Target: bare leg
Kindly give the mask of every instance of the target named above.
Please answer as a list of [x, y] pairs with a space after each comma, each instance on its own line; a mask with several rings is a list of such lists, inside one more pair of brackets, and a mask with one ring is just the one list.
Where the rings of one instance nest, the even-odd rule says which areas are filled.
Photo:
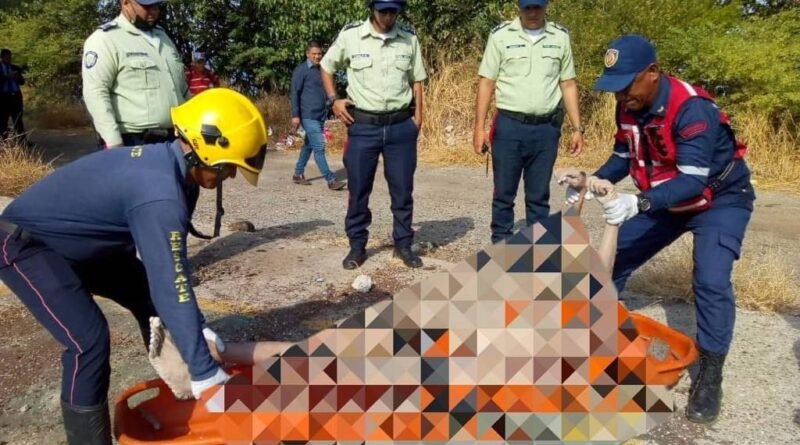
[[[252, 365], [264, 362], [270, 357], [279, 354], [290, 347], [294, 343], [284, 342], [261, 341], [261, 342], [225, 343], [225, 349], [221, 352], [217, 352], [223, 364], [230, 365]], [[213, 355], [217, 348], [209, 343]]]
[[[614, 264], [618, 241], [619, 225], [606, 224], [604, 230], [598, 251], [600, 257], [607, 269], [609, 273], [613, 273]], [[616, 198], [617, 194], [612, 184], [605, 180], [598, 180], [593, 183], [593, 193], [602, 205]]]

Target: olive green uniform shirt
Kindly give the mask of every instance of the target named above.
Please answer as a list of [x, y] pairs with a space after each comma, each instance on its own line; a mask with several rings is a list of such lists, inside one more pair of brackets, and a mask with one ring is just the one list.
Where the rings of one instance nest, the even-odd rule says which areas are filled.
[[346, 68], [348, 84], [347, 93], [358, 109], [375, 112], [394, 111], [409, 107], [413, 96], [413, 83], [424, 81], [427, 77], [422, 58], [420, 44], [413, 30], [398, 23], [383, 37], [375, 31], [369, 20], [345, 26], [321, 62], [322, 68], [329, 73], [334, 73], [342, 68]]
[[489, 37], [478, 75], [495, 81], [497, 108], [526, 114], [545, 115], [553, 112], [562, 100], [560, 82], [576, 78], [569, 35], [564, 28], [546, 21], [544, 32], [533, 41], [522, 26], [519, 18], [513, 21], [504, 23], [495, 28]]
[[102, 25], [85, 41], [82, 65], [83, 97], [96, 129], [107, 145], [122, 145], [122, 133], [136, 133], [155, 128], [167, 129], [172, 127], [170, 109], [182, 103], [190, 97], [184, 74], [184, 66], [175, 45], [160, 27], [153, 28], [149, 37], [130, 23], [124, 16], [120, 15], [113, 21]]

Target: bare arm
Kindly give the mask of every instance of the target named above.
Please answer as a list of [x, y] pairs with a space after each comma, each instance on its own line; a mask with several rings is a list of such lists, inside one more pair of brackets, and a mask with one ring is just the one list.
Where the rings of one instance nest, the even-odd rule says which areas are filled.
[[[347, 110], [347, 105], [353, 103], [348, 99], [336, 99], [333, 104], [333, 114], [348, 126], [354, 122], [352, 117]], [[335, 97], [336, 95], [335, 81], [332, 73], [328, 72], [324, 67], [321, 71], [323, 85], [327, 97]]]
[[579, 103], [579, 90], [575, 79], [571, 79], [560, 82], [560, 87], [563, 96], [566, 109], [572, 128], [572, 135], [570, 153], [573, 156], [577, 156], [582, 152], [584, 143], [582, 133], [576, 130], [581, 127], [581, 123]]
[[422, 127], [424, 115], [424, 90], [422, 82], [415, 82], [413, 85], [413, 93], [415, 101], [415, 111], [414, 122], [420, 130]]
[[485, 77], [480, 77], [479, 82], [477, 98], [476, 103], [475, 120], [473, 132], [473, 146], [475, 153], [481, 155], [483, 146], [486, 142], [488, 146], [487, 139], [488, 137], [485, 128], [485, 123], [489, 108], [491, 99], [495, 88], [495, 81]]

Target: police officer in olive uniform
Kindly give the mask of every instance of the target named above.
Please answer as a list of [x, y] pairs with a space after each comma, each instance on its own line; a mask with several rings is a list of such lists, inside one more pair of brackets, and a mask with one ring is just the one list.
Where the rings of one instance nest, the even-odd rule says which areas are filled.
[[[518, 0], [519, 19], [499, 25], [490, 34], [479, 72], [480, 76], [473, 141], [475, 153], [483, 155], [490, 150], [492, 155], [495, 192], [492, 205], [492, 242], [497, 242], [511, 235], [514, 224], [514, 203], [521, 176], [525, 186], [526, 222], [530, 225], [549, 215], [549, 184], [557, 154], [565, 107], [572, 125], [571, 154], [576, 156], [582, 151], [584, 130], [580, 123], [578, 90], [569, 36], [566, 30], [545, 19], [548, 0]], [[493, 90], [495, 91], [498, 111], [489, 136], [485, 130], [485, 122]]]
[[161, 0], [121, 0], [121, 14], [116, 19], [101, 26], [85, 42], [83, 56], [83, 97], [100, 139], [101, 148], [137, 145], [175, 140], [170, 114], [170, 108], [181, 104], [190, 97], [184, 74], [184, 67], [177, 48], [164, 31], [156, 25], [160, 15]]
[[[324, 87], [334, 114], [348, 125], [348, 140], [344, 158], [350, 194], [345, 224], [351, 250], [342, 262], [345, 269], [355, 269], [367, 259], [366, 248], [372, 216], [368, 206], [380, 155], [384, 157], [384, 174], [388, 183], [394, 220], [393, 236], [396, 256], [408, 267], [422, 267], [422, 261], [411, 249], [414, 236], [412, 228], [413, 200], [413, 179], [417, 161], [417, 139], [422, 122], [423, 96], [422, 82], [427, 76], [425, 71], [419, 42], [413, 30], [396, 23], [397, 17], [406, 5], [406, 0], [367, 0], [366, 4], [370, 9], [370, 20], [346, 25], [321, 62]], [[333, 72], [346, 67], [348, 82], [348, 99], [336, 98]]]

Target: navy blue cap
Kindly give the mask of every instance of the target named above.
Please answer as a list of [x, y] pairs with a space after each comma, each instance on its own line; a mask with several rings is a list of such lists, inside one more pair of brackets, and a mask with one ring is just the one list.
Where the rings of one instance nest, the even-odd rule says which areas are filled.
[[548, 0], [519, 0], [519, 5], [522, 9], [523, 8], [530, 6], [539, 6], [544, 7], [548, 5]]
[[145, 6], [155, 5], [156, 4], [162, 3], [166, 0], [134, 0], [139, 4]]
[[618, 92], [628, 87], [633, 81], [637, 74], [643, 71], [650, 65], [657, 62], [656, 50], [653, 44], [641, 35], [630, 34], [621, 36], [612, 42], [605, 55], [603, 73], [597, 81], [594, 88], [595, 90], [611, 92]]
[[402, 1], [398, 2], [390, 1], [376, 1], [372, 4], [374, 8], [379, 11], [390, 9], [402, 10], [406, 2]]

